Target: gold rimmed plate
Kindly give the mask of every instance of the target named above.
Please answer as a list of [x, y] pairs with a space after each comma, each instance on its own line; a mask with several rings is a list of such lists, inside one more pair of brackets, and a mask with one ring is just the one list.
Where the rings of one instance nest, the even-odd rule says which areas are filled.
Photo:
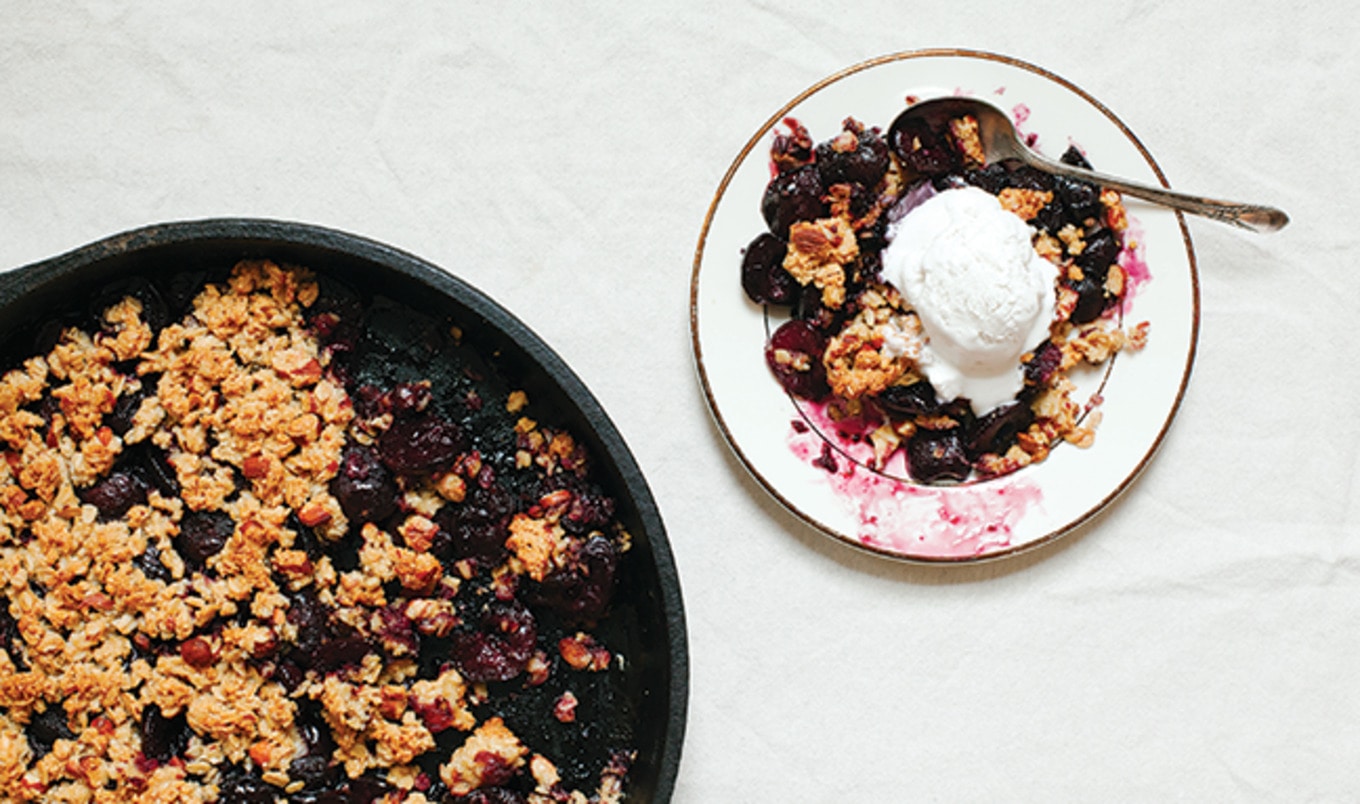
[[1125, 327], [1149, 324], [1146, 348], [1120, 354], [1100, 369], [1077, 377], [1076, 399], [1101, 416], [1094, 444], [1086, 448], [1060, 444], [1045, 460], [1000, 478], [949, 486], [917, 485], [897, 466], [874, 467], [868, 447], [843, 438], [819, 409], [786, 395], [764, 364], [764, 345], [770, 333], [788, 316], [785, 310], [751, 303], [740, 287], [741, 252], [765, 227], [759, 203], [771, 175], [769, 145], [790, 117], [806, 126], [815, 142], [835, 136], [847, 116], [884, 130], [911, 99], [961, 94], [983, 97], [1010, 111], [1037, 149], [1055, 158], [1075, 143], [1100, 171], [1165, 186], [1161, 170], [1137, 137], [1109, 109], [1072, 83], [1038, 67], [995, 54], [960, 50], [927, 50], [896, 54], [858, 64], [818, 82], [774, 113], [741, 150], [719, 186], [706, 217], [694, 261], [691, 285], [691, 338], [698, 375], [717, 427], [750, 474], [790, 511], [810, 525], [850, 545], [893, 558], [932, 563], [968, 562], [1015, 554], [1053, 540], [1090, 518], [1132, 485], [1164, 439], [1188, 384], [1198, 334], [1199, 300], [1194, 251], [1181, 214], [1128, 199], [1133, 287], [1121, 310]]

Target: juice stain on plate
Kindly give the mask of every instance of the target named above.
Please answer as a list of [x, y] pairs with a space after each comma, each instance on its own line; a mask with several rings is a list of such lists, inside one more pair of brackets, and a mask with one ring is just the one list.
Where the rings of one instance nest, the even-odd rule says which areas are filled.
[[792, 420], [788, 442], [793, 453], [801, 460], [816, 468], [855, 521], [855, 538], [866, 547], [909, 557], [934, 559], [975, 558], [1016, 546], [1016, 530], [1021, 521], [1044, 501], [1039, 484], [1013, 476], [954, 486], [924, 486], [906, 480], [900, 452], [881, 470], [872, 469], [872, 448], [855, 428], [829, 420], [824, 405], [800, 404], [805, 419]]

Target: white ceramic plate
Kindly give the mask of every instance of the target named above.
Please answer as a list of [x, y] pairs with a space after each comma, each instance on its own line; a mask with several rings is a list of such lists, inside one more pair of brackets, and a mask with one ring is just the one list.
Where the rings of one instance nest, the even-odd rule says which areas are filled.
[[1058, 76], [1014, 59], [973, 51], [935, 50], [897, 54], [857, 65], [817, 83], [771, 116], [738, 155], [718, 189], [707, 216], [695, 258], [691, 288], [691, 335], [698, 373], [717, 426], [751, 474], [790, 511], [831, 536], [881, 555], [924, 562], [963, 562], [1009, 555], [1055, 539], [1099, 511], [1132, 483], [1161, 442], [1179, 406], [1193, 364], [1199, 319], [1198, 285], [1193, 249], [1181, 215], [1126, 198], [1138, 255], [1150, 274], [1124, 307], [1124, 325], [1150, 322], [1148, 344], [1142, 351], [1119, 353], [1103, 372], [1093, 372], [1081, 381], [1079, 400], [1097, 401], [1103, 418], [1089, 449], [1060, 444], [1045, 461], [1000, 478], [956, 486], [921, 486], [895, 471], [874, 472], [808, 410], [784, 393], [764, 364], [763, 345], [785, 313], [749, 302], [740, 285], [741, 251], [765, 228], [759, 201], [770, 177], [769, 145], [784, 117], [802, 122], [818, 143], [835, 135], [848, 115], [885, 130], [911, 95], [920, 98], [961, 93], [985, 97], [1022, 118], [1021, 132], [1035, 136], [1037, 149], [1055, 158], [1075, 142], [1098, 170], [1150, 183], [1167, 184], [1152, 157], [1128, 128], [1094, 98]]

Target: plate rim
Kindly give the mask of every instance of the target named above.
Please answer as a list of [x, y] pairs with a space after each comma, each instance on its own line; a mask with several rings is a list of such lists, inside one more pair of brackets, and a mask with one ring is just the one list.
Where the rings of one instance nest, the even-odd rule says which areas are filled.
[[885, 64], [924, 58], [961, 58], [994, 62], [1026, 71], [1054, 83], [1080, 97], [1114, 125], [1149, 166], [1162, 187], [1171, 187], [1159, 164], [1133, 131], [1103, 103], [1074, 83], [1049, 70], [1020, 59], [990, 51], [960, 48], [925, 48], [890, 53], [853, 64], [827, 76], [804, 89], [768, 117], [735, 156], [718, 185], [706, 211], [693, 258], [690, 282], [689, 322], [692, 359], [711, 419], [746, 472], [791, 515], [840, 543], [869, 554], [909, 564], [933, 566], [973, 565], [1010, 558], [1044, 548], [1097, 516], [1134, 484], [1163, 444], [1184, 400], [1197, 354], [1201, 314], [1200, 287], [1196, 255], [1184, 213], [1173, 210], [1186, 253], [1191, 293], [1191, 308], [1188, 347], [1176, 392], [1166, 415], [1143, 455], [1116, 486], [1084, 511], [1037, 538], [982, 554], [965, 556], [936, 556], [904, 553], [857, 540], [800, 509], [755, 467], [732, 433], [717, 404], [705, 365], [699, 333], [699, 279], [709, 233], [717, 210], [735, 174], [768, 132], [794, 108], [825, 88], [852, 75]]

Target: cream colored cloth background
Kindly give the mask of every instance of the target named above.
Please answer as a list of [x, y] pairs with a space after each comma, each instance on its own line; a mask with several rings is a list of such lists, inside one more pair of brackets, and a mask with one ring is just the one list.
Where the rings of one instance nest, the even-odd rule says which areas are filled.
[[[311, 222], [372, 237], [442, 265], [503, 303], [559, 351], [604, 404], [636, 454], [662, 508], [684, 585], [693, 663], [688, 733], [675, 801], [1351, 801], [1360, 796], [1360, 387], [1354, 335], [1360, 298], [1360, 232], [1356, 212], [1360, 24], [1347, 4], [1127, 0], [1121, 3], [724, 2], [119, 2], [9, 0], [0, 15], [0, 267], [18, 267], [145, 223], [219, 216], [259, 216]], [[1282, 206], [1294, 219], [1283, 233], [1262, 237], [1191, 218], [1203, 296], [1199, 352], [1185, 402], [1161, 452], [1134, 487], [1103, 514], [1047, 550], [975, 569], [913, 568], [856, 553], [800, 524], [746, 477], [711, 423], [695, 376], [688, 339], [688, 285], [697, 238], [712, 195], [735, 154], [772, 112], [821, 77], [874, 56], [931, 46], [990, 50], [1043, 66], [1097, 97], [1138, 134], [1176, 188]]]

